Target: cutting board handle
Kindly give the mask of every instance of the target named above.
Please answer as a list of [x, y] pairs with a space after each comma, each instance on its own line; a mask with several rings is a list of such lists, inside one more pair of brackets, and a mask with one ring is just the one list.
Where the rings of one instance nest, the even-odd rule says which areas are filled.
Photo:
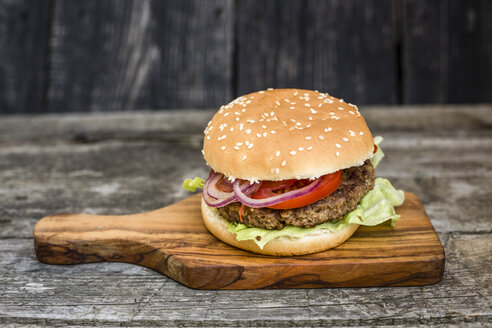
[[156, 250], [151, 244], [143, 242], [141, 237], [142, 233], [136, 230], [135, 224], [145, 225], [145, 220], [151, 212], [138, 214], [121, 216], [110, 216], [79, 214], [55, 214], [42, 219], [34, 226], [34, 245], [36, 255], [39, 261], [50, 264], [71, 264], [107, 261], [113, 261], [135, 263], [148, 266], [148, 263], [142, 263], [145, 259], [145, 255]]

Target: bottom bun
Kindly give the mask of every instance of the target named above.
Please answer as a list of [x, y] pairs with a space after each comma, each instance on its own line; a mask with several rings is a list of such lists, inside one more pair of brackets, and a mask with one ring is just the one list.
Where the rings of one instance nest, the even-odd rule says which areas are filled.
[[281, 256], [303, 255], [320, 252], [338, 246], [352, 236], [359, 226], [358, 224], [350, 224], [343, 229], [335, 232], [327, 231], [323, 233], [318, 232], [299, 238], [291, 238], [285, 237], [272, 240], [265, 245], [262, 250], [253, 240], [238, 241], [235, 234], [228, 230], [226, 221], [219, 215], [217, 210], [206, 205], [202, 197], [202, 203], [201, 207], [203, 220], [208, 230], [216, 237], [223, 242], [241, 249], [260, 254], [268, 255]]

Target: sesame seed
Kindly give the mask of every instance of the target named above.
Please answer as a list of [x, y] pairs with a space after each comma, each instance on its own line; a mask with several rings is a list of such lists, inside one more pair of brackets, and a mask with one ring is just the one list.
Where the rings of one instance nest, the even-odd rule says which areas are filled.
[[318, 107], [321, 107], [322, 105], [322, 103], [320, 103], [319, 102]]
[[280, 106], [280, 102], [279, 101], [275, 101], [275, 103], [278, 105], [276, 106]]
[[349, 112], [352, 116], [354, 113], [353, 111], [349, 111]]
[[232, 127], [231, 126], [230, 131], [233, 132], [234, 128]]
[[205, 153], [203, 149], [201, 151], [202, 155], [205, 155]]
[[254, 145], [255, 144], [251, 143], [248, 145], [248, 149], [251, 149]]
[[313, 138], [310, 136], [306, 136], [305, 138], [306, 140], [310, 140]]
[[344, 110], [344, 108], [342, 107], [338, 107], [339, 110]]
[[338, 158], [340, 155], [340, 154], [337, 150], [336, 155]]
[[291, 151], [290, 153], [291, 155], [295, 155], [296, 153], [296, 151]]
[[339, 99], [339, 102], [343, 103], [345, 101], [343, 99]]
[[269, 132], [272, 134], [275, 134], [277, 132], [273, 130]]
[[249, 145], [249, 141], [246, 141], [245, 144], [248, 145]]
[[240, 115], [240, 113], [239, 112], [235, 112], [235, 115]]
[[241, 119], [238, 117], [237, 116], [235, 120], [238, 121]]
[[293, 95], [296, 96], [297, 96], [298, 92], [296, 90]]
[[269, 114], [273, 117], [274, 116], [274, 112], [273, 111]]
[[276, 152], [276, 157], [279, 157], [280, 156], [280, 152], [278, 149]]
[[275, 168], [275, 173], [278, 174], [279, 174], [279, 168]]
[[260, 91], [257, 93], [263, 94], [264, 92], [265, 91]]
[[263, 134], [263, 137], [266, 137], [267, 135], [267, 133], [265, 131]]
[[310, 111], [314, 114], [316, 114], [318, 112], [312, 108], [310, 108]]
[[265, 129], [266, 129], [266, 125], [262, 125], [262, 128]]
[[207, 136], [206, 139], [209, 140], [210, 140], [210, 136]]
[[248, 157], [246, 155], [242, 155], [242, 160], [244, 160]]
[[335, 115], [335, 113], [333, 112], [328, 113], [331, 115]]
[[283, 100], [288, 103], [290, 102], [290, 100], [286, 98], [286, 99]]
[[332, 129], [330, 126], [329, 128], [325, 128], [324, 131], [325, 132], [333, 131], [332, 130]]
[[360, 131], [359, 135], [363, 135], [365, 133], [361, 132]]
[[308, 151], [312, 149], [314, 147], [310, 146], [308, 147], [307, 148]]
[[284, 167], [286, 166], [286, 161], [284, 161], [286, 160], [282, 161], [281, 165]]
[[258, 138], [261, 138], [261, 134], [259, 133], [256, 134]]
[[355, 136], [356, 134], [351, 130], [349, 130], [349, 132], [351, 136]]
[[307, 128], [311, 127], [311, 124], [307, 124], [306, 127]]
[[296, 122], [296, 125], [299, 126], [302, 124], [300, 122]]
[[234, 149], [239, 150], [240, 148], [238, 146], [234, 146]]
[[344, 137], [342, 140], [346, 142], [348, 142], [348, 138]]
[[224, 117], [229, 115], [229, 112], [227, 112], [223, 115]]
[[305, 149], [303, 147], [299, 147], [298, 149], [299, 151], [303, 151]]
[[238, 146], [241, 146], [242, 144], [243, 143], [239, 142], [235, 144]]
[[241, 112], [245, 112], [247, 110], [243, 108], [241, 111]]
[[324, 140], [324, 137], [320, 135], [319, 138], [319, 139]]
[[222, 145], [221, 150], [225, 150], [226, 148], [227, 147], [223, 146]]
[[311, 106], [309, 103], [305, 103], [306, 108], [307, 107], [311, 107]]
[[336, 146], [337, 148], [341, 148], [341, 145], [337, 143]]
[[270, 91], [274, 89], [272, 88], [268, 88], [269, 89], [266, 89]]
[[290, 109], [295, 109], [295, 107], [293, 106], [291, 106]]
[[248, 128], [245, 132], [246, 134], [250, 134], [251, 132], [250, 128], [249, 130]]

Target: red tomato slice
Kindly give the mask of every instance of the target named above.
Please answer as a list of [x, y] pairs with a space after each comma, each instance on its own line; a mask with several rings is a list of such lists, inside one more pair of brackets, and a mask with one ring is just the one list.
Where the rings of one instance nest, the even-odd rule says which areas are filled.
[[378, 148], [376, 144], [374, 144], [373, 154], [375, 154], [376, 153]]
[[[335, 191], [339, 186], [341, 182], [341, 171], [337, 171], [337, 172], [320, 177], [321, 181], [320, 185], [314, 190], [310, 193], [305, 195], [273, 205], [267, 207], [275, 209], [291, 209], [306, 206], [326, 197]], [[273, 189], [263, 188], [263, 181], [260, 188], [251, 198], [261, 199], [278, 195], [270, 191]], [[272, 181], [268, 181], [268, 183], [273, 183]], [[298, 181], [303, 182], [303, 179]], [[292, 184], [288, 185], [292, 187]], [[299, 180], [294, 180], [295, 182]]]

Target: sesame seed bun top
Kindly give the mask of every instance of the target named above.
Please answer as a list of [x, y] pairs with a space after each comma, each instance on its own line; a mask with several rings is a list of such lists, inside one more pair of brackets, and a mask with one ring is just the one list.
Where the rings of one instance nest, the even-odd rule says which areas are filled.
[[359, 165], [372, 156], [374, 140], [364, 120], [356, 106], [326, 94], [315, 91], [296, 89], [270, 89], [245, 95], [220, 108], [206, 128], [203, 149], [204, 157], [207, 163], [214, 171], [219, 172], [232, 179], [237, 178], [249, 180], [276, 180], [314, 178], [346, 168]]

